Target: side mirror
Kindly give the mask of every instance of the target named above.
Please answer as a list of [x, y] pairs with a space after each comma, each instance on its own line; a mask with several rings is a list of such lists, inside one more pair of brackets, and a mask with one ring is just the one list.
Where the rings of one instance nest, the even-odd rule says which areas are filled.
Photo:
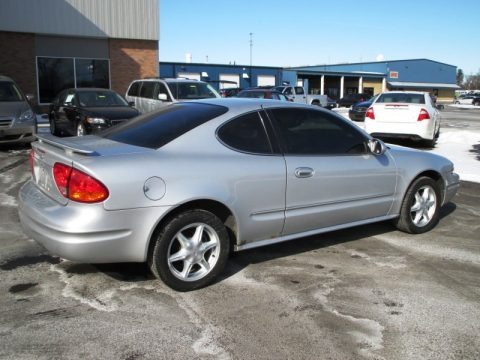
[[375, 155], [382, 155], [386, 152], [387, 148], [383, 141], [374, 138], [374, 139], [369, 140], [367, 145], [371, 153]]
[[32, 102], [35, 100], [35, 96], [32, 94], [26, 94], [25, 96], [27, 100], [27, 101]]
[[444, 110], [444, 105], [443, 104], [439, 104], [435, 106], [437, 107], [436, 108], [439, 110]]
[[129, 103], [128, 101], [128, 105], [131, 107], [134, 107], [135, 106], [135, 102], [134, 101], [130, 101]]
[[158, 95], [158, 99], [162, 101], [167, 101], [168, 97], [167, 99], [167, 94], [163, 93], [159, 93]]

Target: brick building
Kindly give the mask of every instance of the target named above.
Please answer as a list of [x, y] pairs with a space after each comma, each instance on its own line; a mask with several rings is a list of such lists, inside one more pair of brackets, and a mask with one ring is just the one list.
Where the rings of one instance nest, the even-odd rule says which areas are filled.
[[33, 94], [40, 105], [47, 105], [60, 90], [70, 87], [97, 87], [110, 88], [124, 95], [130, 80], [151, 76], [158, 76], [159, 0], [1, 0], [0, 5], [0, 74], [9, 76], [16, 81], [25, 93]]

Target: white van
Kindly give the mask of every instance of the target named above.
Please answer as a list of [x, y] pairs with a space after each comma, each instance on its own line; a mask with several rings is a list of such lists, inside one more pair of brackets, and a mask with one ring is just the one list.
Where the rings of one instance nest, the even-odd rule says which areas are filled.
[[133, 102], [135, 107], [142, 113], [146, 113], [162, 107], [173, 102], [191, 100], [210, 98], [219, 98], [220, 96], [216, 90], [207, 83], [201, 81], [179, 78], [173, 79], [165, 79], [153, 78], [149, 79], [135, 80], [130, 84], [125, 96], [128, 102]]

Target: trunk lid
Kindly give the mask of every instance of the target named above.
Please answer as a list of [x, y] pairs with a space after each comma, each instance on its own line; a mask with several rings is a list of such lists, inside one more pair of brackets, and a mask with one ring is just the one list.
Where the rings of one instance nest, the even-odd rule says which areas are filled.
[[375, 117], [375, 121], [379, 122], [394, 123], [413, 123], [417, 122], [421, 109], [426, 106], [422, 104], [400, 103], [375, 103], [373, 107]]
[[44, 193], [61, 204], [65, 205], [70, 201], [62, 195], [57, 187], [53, 173], [53, 168], [56, 162], [62, 163], [66, 165], [75, 167], [75, 163], [90, 158], [112, 156], [145, 152], [151, 152], [150, 149], [143, 148], [117, 142], [91, 135], [82, 137], [61, 138], [46, 134], [38, 136], [38, 141], [32, 143], [32, 152], [30, 156], [30, 164], [34, 182]]

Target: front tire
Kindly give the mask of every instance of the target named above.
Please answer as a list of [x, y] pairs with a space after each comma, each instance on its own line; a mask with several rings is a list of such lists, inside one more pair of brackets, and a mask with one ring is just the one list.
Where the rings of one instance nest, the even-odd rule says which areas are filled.
[[415, 234], [423, 233], [429, 231], [438, 223], [441, 200], [440, 190], [438, 184], [432, 178], [426, 177], [420, 177], [411, 184], [405, 195], [402, 205], [399, 218], [395, 220], [395, 224], [398, 229], [405, 232]]
[[178, 291], [191, 291], [208, 285], [222, 272], [226, 264], [230, 250], [230, 243], [228, 233], [224, 225], [218, 217], [207, 211], [198, 209], [183, 212], [170, 219], [153, 240], [155, 242], [148, 260], [149, 266], [153, 274], [171, 288]]

